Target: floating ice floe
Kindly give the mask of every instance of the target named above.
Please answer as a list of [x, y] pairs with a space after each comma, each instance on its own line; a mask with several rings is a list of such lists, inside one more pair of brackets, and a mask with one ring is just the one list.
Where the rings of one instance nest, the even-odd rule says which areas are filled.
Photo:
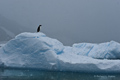
[[98, 72], [107, 73], [111, 72], [120, 73], [120, 44], [114, 41], [99, 44], [83, 43], [73, 44], [73, 46], [72, 47], [68, 46], [64, 46], [60, 41], [48, 37], [44, 34], [40, 32], [41, 33], [30, 33], [26, 32], [18, 35], [13, 39], [8, 42], [3, 46], [0, 49], [0, 64], [5, 66], [7, 67], [26, 68], [31, 68], [47, 70], [58, 71], [68, 71], [87, 72]]

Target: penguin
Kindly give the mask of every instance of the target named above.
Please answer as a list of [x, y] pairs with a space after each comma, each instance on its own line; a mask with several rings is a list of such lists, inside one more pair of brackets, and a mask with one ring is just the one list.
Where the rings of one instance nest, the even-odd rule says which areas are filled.
[[40, 27], [43, 25], [39, 25], [37, 29], [37, 32], [40, 32]]

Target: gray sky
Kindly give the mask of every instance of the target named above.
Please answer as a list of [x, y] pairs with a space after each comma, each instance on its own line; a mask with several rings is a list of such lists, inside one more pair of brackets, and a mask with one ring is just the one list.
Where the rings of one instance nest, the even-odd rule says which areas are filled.
[[120, 36], [119, 38], [120, 30], [120, 0], [0, 0], [0, 14], [9, 19], [15, 21], [20, 24], [24, 26], [26, 26], [26, 28], [30, 29], [34, 32], [36, 32], [36, 29], [39, 24], [42, 24], [42, 32], [49, 36], [50, 37], [55, 38], [62, 42], [65, 45], [71, 45], [74, 43], [86, 42], [93, 43], [99, 43], [114, 40], [118, 42], [120, 42]]

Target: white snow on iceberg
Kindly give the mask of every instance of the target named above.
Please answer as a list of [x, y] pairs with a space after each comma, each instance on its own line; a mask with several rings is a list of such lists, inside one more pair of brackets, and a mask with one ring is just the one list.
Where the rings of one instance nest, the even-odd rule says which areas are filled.
[[[72, 71], [91, 72], [120, 72], [120, 60], [106, 60], [109, 59], [120, 59], [120, 44], [114, 41], [109, 42], [105, 43], [98, 44], [82, 43], [75, 44], [71, 47], [69, 46], [65, 46], [60, 42], [58, 40], [47, 37], [45, 34], [41, 33], [29, 33], [25, 32], [18, 35], [13, 39], [0, 48], [0, 63], [3, 64], [8, 67], [28, 68], [34, 68], [48, 70], [67, 71]], [[96, 58], [102, 58], [102, 60], [98, 59], [93, 59]]]

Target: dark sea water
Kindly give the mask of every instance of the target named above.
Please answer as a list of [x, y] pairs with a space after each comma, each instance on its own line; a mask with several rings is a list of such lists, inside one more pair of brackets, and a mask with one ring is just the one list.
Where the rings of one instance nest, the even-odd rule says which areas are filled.
[[48, 71], [32, 70], [18, 70], [10, 69], [6, 69], [4, 70], [0, 70], [0, 80], [120, 80], [120, 74], [99, 74], [87, 73], [71, 72], [56, 72]]

